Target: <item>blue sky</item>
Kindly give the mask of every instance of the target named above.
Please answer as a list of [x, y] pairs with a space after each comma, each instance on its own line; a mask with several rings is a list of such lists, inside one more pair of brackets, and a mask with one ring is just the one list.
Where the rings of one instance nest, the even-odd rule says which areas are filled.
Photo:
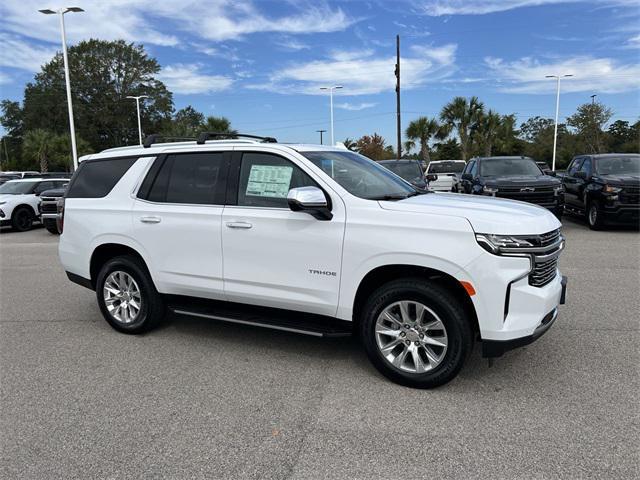
[[[615, 118], [635, 122], [640, 114], [640, 0], [559, 1], [555, 0], [494, 0], [332, 1], [130, 0], [72, 1], [87, 12], [67, 15], [67, 33], [70, 44], [89, 38], [124, 39], [143, 44], [163, 67], [160, 77], [174, 93], [176, 108], [190, 104], [207, 115], [225, 115], [241, 132], [274, 135], [282, 141], [317, 142], [317, 129], [329, 129], [328, 97], [318, 87], [334, 83], [345, 85], [335, 96], [335, 120], [336, 140], [378, 132], [392, 143], [395, 136], [395, 94], [394, 90], [395, 34], [401, 35], [403, 83], [402, 101], [403, 125], [421, 115], [436, 116], [444, 103], [457, 95], [477, 95], [489, 107], [505, 114], [516, 113], [520, 122], [534, 115], [553, 117], [555, 105], [555, 83], [543, 77], [548, 74], [574, 74], [562, 84], [561, 120], [594, 95], [614, 110]], [[55, 17], [38, 14], [37, 9], [58, 6], [43, 0], [3, 0], [0, 11], [3, 21], [0, 30], [0, 98], [21, 99], [24, 86], [59, 47], [59, 27]]]

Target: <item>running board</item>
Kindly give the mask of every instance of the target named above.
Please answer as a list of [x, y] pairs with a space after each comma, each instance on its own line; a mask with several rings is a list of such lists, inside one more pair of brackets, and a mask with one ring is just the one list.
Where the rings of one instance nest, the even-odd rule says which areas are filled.
[[244, 305], [235, 303], [199, 299], [190, 297], [183, 297], [171, 296], [167, 302], [170, 310], [177, 315], [210, 319], [224, 322], [271, 329], [319, 337], [345, 337], [352, 335], [352, 322], [344, 321], [331, 317], [279, 309]]

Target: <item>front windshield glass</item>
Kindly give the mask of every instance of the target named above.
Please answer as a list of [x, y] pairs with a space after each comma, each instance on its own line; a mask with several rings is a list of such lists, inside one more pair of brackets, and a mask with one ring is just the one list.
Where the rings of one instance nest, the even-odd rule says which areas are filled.
[[420, 166], [416, 163], [387, 162], [389, 163], [380, 164], [382, 165], [404, 179], [409, 181], [413, 181], [420, 178], [422, 175], [422, 171]]
[[5, 183], [0, 186], [0, 194], [27, 194], [32, 193], [35, 186], [38, 182], [16, 182], [10, 181]]
[[461, 173], [466, 165], [464, 162], [446, 162], [442, 163], [430, 163], [427, 172], [435, 174], [454, 173]]
[[355, 152], [318, 151], [316, 152], [300, 152], [350, 193], [361, 198], [376, 200], [393, 199], [400, 199], [417, 194], [416, 189], [377, 163]]
[[640, 155], [633, 155], [635, 156], [615, 157], [610, 157], [598, 158], [596, 161], [596, 172], [603, 175], [610, 175], [627, 174], [640, 175]]
[[525, 158], [499, 158], [495, 159], [482, 159], [480, 167], [480, 172], [481, 176], [537, 176], [542, 174], [540, 169], [533, 160]]

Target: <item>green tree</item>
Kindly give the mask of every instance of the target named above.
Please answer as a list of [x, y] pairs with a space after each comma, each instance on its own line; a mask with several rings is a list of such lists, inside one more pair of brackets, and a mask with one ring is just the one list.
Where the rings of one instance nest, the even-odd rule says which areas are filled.
[[3, 100], [0, 104], [0, 122], [6, 133], [2, 137], [2, 143], [0, 151], [1, 165], [5, 170], [20, 169], [21, 149], [23, 133], [23, 111], [18, 101]]
[[640, 152], [640, 120], [633, 125], [630, 125], [628, 121], [617, 120], [610, 125], [607, 132], [607, 142], [609, 152], [624, 153], [635, 153]]
[[420, 155], [422, 160], [428, 163], [430, 161], [429, 142], [433, 137], [437, 135], [440, 130], [440, 126], [435, 118], [420, 117], [419, 118], [410, 122], [405, 132], [406, 136], [410, 141], [415, 143], [419, 142], [420, 146]]
[[488, 157], [492, 155], [493, 148], [499, 136], [502, 123], [502, 118], [500, 114], [490, 109], [486, 113], [482, 112], [479, 114], [475, 131], [473, 133], [473, 137], [477, 146], [477, 152], [480, 154]]
[[[142, 129], [147, 132], [159, 131], [162, 123], [168, 118], [173, 108], [172, 95], [161, 81], [154, 77], [161, 70], [158, 62], [147, 54], [142, 46], [122, 41], [107, 41], [91, 39], [69, 48], [69, 62], [77, 137], [83, 138], [96, 150], [137, 143], [137, 124], [135, 102], [125, 97], [132, 95], [148, 95], [141, 104]], [[44, 65], [33, 81], [26, 86], [23, 104], [24, 130], [47, 129], [59, 134], [68, 132], [65, 85], [62, 55], [58, 52], [52, 60]]]
[[204, 131], [210, 132], [225, 133], [236, 133], [231, 127], [231, 123], [228, 119], [224, 117], [208, 116], [204, 125]]
[[462, 156], [460, 147], [456, 139], [449, 139], [448, 140], [444, 140], [434, 145], [434, 154], [433, 156], [435, 160], [456, 160], [461, 159]]
[[[48, 130], [40, 129], [27, 131], [24, 137], [23, 150], [23, 157], [26, 168], [36, 169], [42, 172], [46, 172], [50, 170], [70, 170], [72, 163], [70, 139], [69, 135], [59, 134]], [[87, 142], [78, 137], [76, 142], [79, 156], [90, 153], [91, 149]]]
[[342, 142], [347, 149], [353, 151], [357, 151], [357, 142], [352, 139], [348, 137]]
[[386, 146], [386, 142], [383, 137], [376, 133], [372, 135], [363, 135], [357, 142], [357, 149], [359, 153], [373, 160], [379, 160], [390, 159], [395, 157], [392, 147]]
[[587, 103], [580, 105], [575, 113], [567, 118], [567, 124], [575, 129], [578, 137], [583, 143], [586, 151], [581, 153], [603, 153], [605, 149], [604, 136], [603, 129], [613, 115], [613, 111], [599, 102], [593, 103]]
[[444, 106], [440, 114], [440, 120], [443, 122], [444, 132], [448, 134], [455, 130], [458, 136], [461, 152], [462, 160], [468, 160], [471, 148], [472, 134], [476, 127], [481, 114], [484, 109], [484, 105], [477, 97], [473, 96], [468, 100], [463, 97], [456, 97], [449, 103]]

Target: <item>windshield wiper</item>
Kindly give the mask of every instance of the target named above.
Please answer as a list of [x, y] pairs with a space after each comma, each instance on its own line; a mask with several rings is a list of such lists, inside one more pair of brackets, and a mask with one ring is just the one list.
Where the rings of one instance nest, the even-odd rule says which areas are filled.
[[408, 195], [400, 194], [388, 194], [386, 195], [377, 196], [371, 197], [366, 197], [367, 199], [372, 200], [387, 200], [385, 201], [394, 200], [401, 200], [407, 198]]

